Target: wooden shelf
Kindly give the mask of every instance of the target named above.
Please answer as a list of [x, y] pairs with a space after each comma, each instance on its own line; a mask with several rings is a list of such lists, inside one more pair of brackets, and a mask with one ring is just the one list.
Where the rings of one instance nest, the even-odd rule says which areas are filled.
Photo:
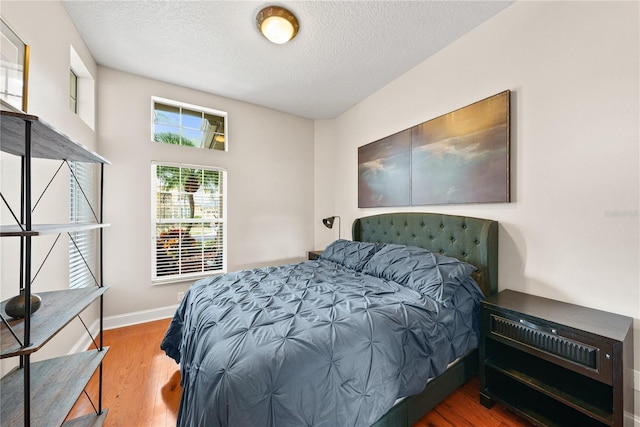
[[[0, 359], [20, 356], [21, 367], [10, 372], [0, 380], [0, 418], [2, 426], [41, 426], [96, 427], [103, 426], [107, 411], [64, 421], [80, 394], [104, 358], [107, 349], [94, 350], [33, 363], [30, 355], [41, 348], [94, 301], [100, 298], [100, 334], [102, 330], [103, 309], [102, 296], [108, 288], [103, 286], [102, 274], [96, 279], [98, 283], [87, 288], [58, 290], [38, 293], [42, 300], [39, 310], [25, 319], [13, 319], [6, 315], [5, 308], [8, 300], [0, 303], [0, 312], [3, 318], [0, 324]], [[28, 231], [26, 226], [18, 224], [0, 226], [0, 237], [18, 237], [21, 243], [20, 280], [20, 289], [25, 288], [32, 292], [29, 282], [32, 278], [31, 266], [32, 256], [30, 243], [33, 236], [101, 229], [110, 225], [102, 223], [102, 212], [96, 223], [32, 224], [32, 190], [31, 183], [34, 176], [32, 158], [92, 163], [100, 163], [101, 181], [104, 167], [109, 161], [85, 146], [73, 140], [36, 116], [26, 114], [22, 112], [1, 110], [0, 115], [0, 151], [22, 157], [21, 178], [14, 183], [20, 190], [20, 206], [25, 215], [20, 221], [31, 224]], [[102, 407], [102, 379], [100, 378], [96, 407]], [[102, 265], [102, 233], [98, 233], [100, 263]], [[102, 182], [100, 182], [99, 205], [103, 203]]]
[[603, 423], [611, 426], [613, 418], [611, 395], [611, 388], [601, 383], [576, 375], [569, 374], [561, 369], [555, 369], [550, 365], [538, 366], [534, 360], [528, 364], [523, 361], [509, 360], [504, 357], [498, 357], [495, 362], [488, 360], [485, 367], [490, 368], [558, 401]]
[[[30, 367], [31, 371], [31, 427], [62, 425], [67, 415], [87, 383], [102, 361], [108, 349], [106, 346], [103, 351], [93, 350], [32, 363]], [[23, 387], [24, 375], [22, 369], [15, 369], [0, 380], [0, 394], [2, 403], [1, 416], [3, 427], [23, 426], [24, 422], [24, 405]]]
[[507, 381], [505, 377], [505, 380], [495, 383], [487, 390], [491, 393], [492, 399], [508, 408], [533, 424], [537, 426], [554, 427], [580, 426], [581, 427], [606, 427], [612, 425], [608, 423], [603, 423], [580, 412], [564, 406], [559, 402], [544, 395], [538, 393], [522, 384], [512, 380]]
[[26, 226], [10, 225], [6, 225], [0, 226], [0, 237], [23, 236], [33, 236], [82, 231], [109, 227], [111, 225], [107, 223], [93, 223], [89, 224], [71, 223], [64, 224], [32, 224], [32, 231], [25, 231]]
[[106, 416], [109, 410], [104, 408], [101, 414], [92, 414], [86, 415], [81, 417], [66, 421], [61, 427], [101, 427], [104, 423]]
[[[37, 293], [42, 299], [42, 306], [31, 317], [31, 343], [27, 346], [21, 347], [3, 322], [0, 326], [0, 345], [1, 349], [0, 358], [4, 358], [27, 354], [37, 351], [51, 338], [94, 301], [106, 292], [109, 287], [93, 287]], [[9, 324], [21, 341], [24, 335], [24, 319], [9, 319]], [[0, 310], [5, 318], [7, 317], [4, 309], [8, 300], [0, 303]]]
[[1, 111], [0, 130], [2, 137], [2, 143], [0, 147], [2, 151], [19, 156], [25, 156], [25, 122], [31, 122], [31, 133], [32, 157], [37, 158], [109, 164], [110, 162], [85, 146], [74, 141], [69, 137], [58, 131], [37, 116], [7, 111]]

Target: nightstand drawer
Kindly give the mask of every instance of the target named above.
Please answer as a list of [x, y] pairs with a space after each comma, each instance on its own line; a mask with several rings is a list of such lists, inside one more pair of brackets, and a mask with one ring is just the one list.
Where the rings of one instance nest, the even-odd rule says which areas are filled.
[[587, 336], [581, 336], [568, 330], [561, 325], [551, 324], [542, 320], [525, 316], [509, 316], [504, 314], [494, 314], [489, 311], [489, 334], [496, 339], [560, 365], [566, 368], [576, 371], [607, 384], [612, 384], [612, 347], [610, 343], [595, 340]]

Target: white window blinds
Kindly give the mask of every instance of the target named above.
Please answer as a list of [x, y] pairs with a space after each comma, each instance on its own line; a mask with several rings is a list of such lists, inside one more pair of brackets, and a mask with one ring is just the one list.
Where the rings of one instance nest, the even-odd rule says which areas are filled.
[[153, 163], [152, 168], [152, 204], [153, 228], [152, 232], [153, 278], [155, 282], [167, 281], [186, 277], [223, 272], [225, 271], [226, 213], [226, 171], [199, 166]]
[[[95, 212], [97, 191], [96, 192], [97, 172], [96, 165], [91, 163], [77, 162], [69, 162], [70, 170], [70, 222], [85, 224], [98, 222]], [[71, 232], [69, 236], [69, 288], [85, 287], [96, 284], [97, 270], [96, 266], [97, 254], [97, 230]]]

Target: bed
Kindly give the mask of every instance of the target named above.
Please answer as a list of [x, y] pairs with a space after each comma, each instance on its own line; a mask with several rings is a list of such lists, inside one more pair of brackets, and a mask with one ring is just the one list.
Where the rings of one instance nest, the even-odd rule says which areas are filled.
[[175, 314], [160, 347], [181, 365], [183, 393], [177, 422], [182, 426], [348, 426], [410, 426], [477, 371], [477, 310], [480, 299], [497, 292], [497, 222], [483, 219], [428, 213], [395, 213], [363, 217], [353, 222], [352, 241], [339, 240], [329, 245], [319, 260], [231, 273], [198, 281], [189, 289]]

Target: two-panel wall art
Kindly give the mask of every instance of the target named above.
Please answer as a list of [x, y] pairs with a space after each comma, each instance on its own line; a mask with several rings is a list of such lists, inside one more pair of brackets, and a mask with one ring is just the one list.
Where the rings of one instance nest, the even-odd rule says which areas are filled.
[[510, 91], [508, 90], [472, 104], [358, 148], [358, 206], [362, 208], [448, 204], [509, 202], [510, 196], [509, 179], [509, 133]]

